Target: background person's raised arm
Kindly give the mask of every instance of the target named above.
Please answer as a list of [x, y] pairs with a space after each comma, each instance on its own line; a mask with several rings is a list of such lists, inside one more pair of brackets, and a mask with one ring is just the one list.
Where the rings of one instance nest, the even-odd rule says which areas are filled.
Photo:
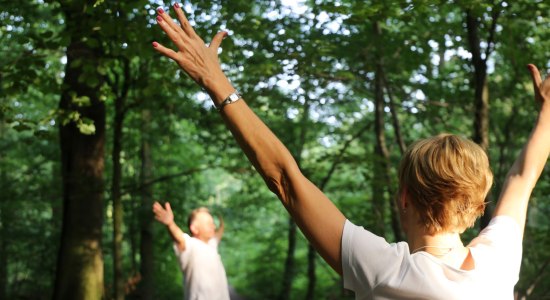
[[175, 222], [173, 213], [170, 204], [167, 202], [164, 207], [158, 202], [153, 203], [153, 212], [157, 221], [164, 225], [165, 225], [171, 236], [174, 242], [177, 246], [180, 251], [184, 251], [186, 246], [184, 237], [183, 232], [179, 226]]
[[[332, 268], [341, 274], [341, 240], [345, 217], [325, 195], [302, 174], [290, 152], [262, 121], [255, 114], [247, 105], [244, 99], [224, 107], [221, 113], [228, 127], [252, 164], [261, 175], [271, 191], [276, 194], [306, 236]], [[200, 85], [209, 93], [212, 99], [217, 106], [228, 96], [235, 91], [231, 84], [222, 71], [218, 59], [217, 49], [226, 34], [222, 32], [217, 34], [208, 47], [195, 32], [185, 17], [182, 10], [175, 5], [175, 10], [181, 25], [177, 25], [167, 13], [159, 10], [158, 23], [163, 30], [178, 48], [177, 52], [155, 42], [153, 45], [157, 51], [172, 59]]]
[[215, 237], [218, 241], [220, 243], [223, 236], [225, 230], [225, 226], [223, 218], [221, 214], [218, 214], [219, 226], [216, 228], [215, 233]]
[[550, 152], [550, 77], [546, 77], [543, 82], [539, 72], [535, 65], [528, 65], [533, 82], [535, 97], [536, 101], [541, 104], [540, 111], [534, 127], [525, 146], [508, 173], [493, 216], [504, 215], [513, 217], [520, 225], [522, 232], [524, 228], [529, 199], [532, 191], [535, 186], [548, 159]]

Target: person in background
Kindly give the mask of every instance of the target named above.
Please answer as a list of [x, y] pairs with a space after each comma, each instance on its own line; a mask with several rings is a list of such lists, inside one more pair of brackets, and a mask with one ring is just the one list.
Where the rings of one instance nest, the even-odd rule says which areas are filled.
[[187, 223], [190, 235], [182, 231], [180, 227], [176, 224], [170, 204], [168, 202], [163, 206], [158, 202], [153, 203], [153, 212], [157, 221], [166, 226], [167, 229], [174, 242], [174, 250], [178, 260], [184, 279], [184, 299], [189, 300], [225, 300], [230, 299], [229, 294], [229, 288], [224, 267], [220, 256], [217, 249], [224, 232], [224, 222], [220, 216], [220, 225], [217, 229], [213, 218], [208, 209], [204, 207], [200, 207], [194, 210], [189, 214]]
[[521, 262], [523, 234], [530, 195], [543, 170], [550, 152], [550, 78], [542, 80], [538, 70], [533, 64], [528, 66], [533, 81], [535, 96], [540, 108], [533, 130], [520, 154], [508, 173], [490, 224], [473, 240], [465, 246], [460, 236], [484, 212], [486, 196], [491, 187], [493, 178], [486, 153], [475, 143], [455, 135], [445, 134], [421, 140], [410, 146], [403, 157], [399, 171], [399, 192], [397, 196], [402, 226], [407, 236], [407, 242], [392, 243], [347, 220], [343, 213], [308, 179], [304, 176], [288, 150], [250, 108], [223, 72], [218, 57], [218, 49], [227, 32], [218, 32], [208, 45], [197, 35], [179, 6], [176, 2], [174, 9], [179, 25], [162, 9], [158, 10], [157, 23], [175, 45], [176, 51], [157, 42], [153, 42], [154, 49], [174, 61], [201, 87], [208, 92], [224, 121], [242, 149], [270, 189], [280, 200], [305, 235], [328, 264], [343, 277], [344, 287], [354, 291], [357, 299], [513, 299], [513, 287], [518, 281]]

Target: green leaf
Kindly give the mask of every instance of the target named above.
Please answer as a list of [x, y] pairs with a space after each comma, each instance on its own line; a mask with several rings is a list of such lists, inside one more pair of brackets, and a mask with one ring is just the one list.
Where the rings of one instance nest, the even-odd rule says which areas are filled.
[[76, 94], [72, 99], [72, 103], [73, 103], [80, 107], [89, 106], [91, 105], [91, 102], [89, 97], [87, 96], [76, 97]]
[[93, 120], [87, 118], [83, 118], [78, 121], [77, 126], [81, 133], [87, 135], [89, 135], [94, 134], [96, 129], [94, 124], [93, 121]]

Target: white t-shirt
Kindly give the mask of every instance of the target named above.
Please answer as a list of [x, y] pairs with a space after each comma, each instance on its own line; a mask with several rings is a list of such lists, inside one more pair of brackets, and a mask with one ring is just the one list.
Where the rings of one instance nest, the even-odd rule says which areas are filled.
[[229, 300], [229, 289], [227, 281], [226, 274], [221, 258], [217, 251], [218, 240], [214, 238], [210, 239], [208, 243], [202, 241], [189, 235], [184, 233], [185, 243], [185, 250], [180, 252], [178, 248], [174, 243], [174, 251], [179, 260], [180, 267], [184, 276], [184, 300]]
[[355, 292], [356, 299], [372, 299], [376, 300], [397, 299], [443, 299], [447, 300], [460, 299], [497, 299], [501, 300], [513, 299], [513, 288], [519, 279], [522, 251], [522, 242], [519, 224], [512, 217], [499, 216], [492, 219], [490, 224], [468, 245], [476, 266], [473, 270], [465, 271], [450, 266], [426, 252], [417, 252], [411, 255], [407, 242], [402, 242], [389, 244], [382, 238], [346, 220], [342, 240], [342, 260], [344, 287]]

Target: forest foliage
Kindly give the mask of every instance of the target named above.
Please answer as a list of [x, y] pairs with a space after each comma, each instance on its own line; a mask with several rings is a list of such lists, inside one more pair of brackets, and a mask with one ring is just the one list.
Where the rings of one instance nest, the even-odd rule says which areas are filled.
[[[62, 290], [71, 282], [60, 269], [94, 276], [80, 278], [76, 294], [86, 299], [176, 299], [182, 296], [182, 279], [167, 232], [151, 218], [151, 201], [169, 201], [182, 228], [189, 210], [205, 205], [225, 219], [226, 231], [220, 250], [231, 287], [248, 299], [345, 299], [354, 297], [343, 290], [340, 278], [313, 250], [243, 155], [208, 98], [176, 65], [152, 50], [151, 41], [170, 43], [155, 23], [155, 9], [162, 5], [168, 12], [171, 2], [138, 0], [132, 1], [34, 0], [21, 2], [1, 1], [0, 11], [0, 299], [35, 299], [64, 298]], [[219, 30], [229, 31], [219, 53], [225, 72], [252, 108], [290, 149], [304, 173], [330, 197], [351, 221], [395, 241], [404, 239], [392, 212], [396, 186], [396, 171], [403, 148], [417, 139], [448, 131], [483, 142], [483, 134], [495, 177], [489, 207], [493, 205], [507, 171], [529, 133], [537, 113], [526, 65], [533, 62], [545, 73], [550, 67], [550, 2], [534, 0], [502, 1], [365, 1], [343, 0], [259, 1], [221, 0], [182, 3], [198, 34], [208, 41]], [[533, 193], [528, 217], [520, 279], [516, 287], [517, 296], [538, 299], [550, 296], [550, 167], [546, 169]], [[71, 247], [85, 247], [80, 242], [96, 246], [95, 265], [67, 264], [66, 250], [77, 256]], [[86, 163], [91, 151], [97, 160], [89, 167], [97, 173], [93, 185], [88, 172], [68, 171], [75, 164]], [[70, 184], [84, 186], [97, 195], [91, 200], [84, 195], [68, 196]], [[479, 223], [464, 235], [467, 240], [479, 232]], [[98, 236], [96, 240], [78, 239], [79, 235]], [[99, 153], [84, 146], [93, 142]], [[485, 108], [487, 118], [477, 119]]]

